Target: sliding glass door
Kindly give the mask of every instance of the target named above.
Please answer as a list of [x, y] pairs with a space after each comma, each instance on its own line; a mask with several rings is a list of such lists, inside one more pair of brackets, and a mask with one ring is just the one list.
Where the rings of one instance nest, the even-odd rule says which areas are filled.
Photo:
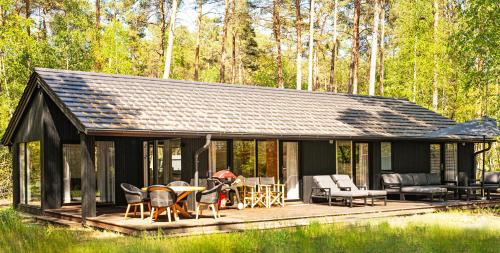
[[337, 144], [336, 149], [337, 171], [336, 175], [337, 174], [341, 174], [348, 175], [352, 178], [352, 142], [350, 141], [337, 141], [336, 144]]
[[63, 203], [81, 203], [81, 152], [79, 144], [63, 144]]
[[283, 142], [282, 149], [282, 155], [283, 153], [282, 162], [282, 174], [286, 189], [286, 199], [294, 200], [299, 199], [299, 162], [298, 158], [299, 153], [298, 146], [299, 148], [298, 142]]
[[233, 172], [237, 175], [241, 175], [244, 177], [256, 177], [256, 167], [255, 163], [256, 159], [255, 140], [234, 140], [233, 143], [233, 166], [234, 164]]
[[181, 160], [182, 162], [181, 153], [181, 143], [180, 139], [171, 139], [167, 140], [157, 140], [144, 142], [144, 186], [158, 184], [167, 185], [169, 182], [181, 180], [182, 173]]
[[275, 180], [279, 178], [278, 175], [278, 140], [270, 140], [268, 141], [258, 141], [258, 156], [257, 163], [258, 161], [257, 168], [259, 177], [273, 177]]
[[102, 203], [115, 203], [115, 151], [114, 142], [110, 141], [96, 141], [95, 146], [95, 158], [96, 180], [96, 201]]
[[368, 143], [356, 143], [355, 146], [355, 181], [356, 185], [369, 187], [369, 152], [368, 154], [369, 147]]

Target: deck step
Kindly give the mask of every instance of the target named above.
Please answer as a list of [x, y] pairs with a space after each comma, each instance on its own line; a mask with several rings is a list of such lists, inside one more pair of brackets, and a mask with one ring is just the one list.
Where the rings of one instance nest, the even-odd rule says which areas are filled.
[[76, 222], [64, 219], [61, 219], [49, 216], [33, 216], [34, 219], [41, 222], [55, 225], [60, 226], [71, 228], [77, 228], [82, 227], [81, 223]]

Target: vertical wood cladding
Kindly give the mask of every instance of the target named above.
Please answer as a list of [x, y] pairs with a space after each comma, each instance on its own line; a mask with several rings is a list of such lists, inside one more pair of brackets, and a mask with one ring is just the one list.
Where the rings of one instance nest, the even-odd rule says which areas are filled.
[[95, 161], [95, 142], [93, 137], [86, 135], [82, 133], [80, 136], [81, 160], [81, 174], [81, 183], [82, 205], [81, 203], [82, 216], [83, 222], [88, 217], [96, 217], [96, 184]]
[[474, 144], [472, 143], [466, 143], [463, 145], [462, 143], [458, 143], [458, 170], [459, 172], [463, 172], [471, 179], [475, 177], [475, 162], [473, 152], [474, 154]]
[[139, 187], [143, 187], [143, 149], [142, 140], [131, 138], [117, 138], [113, 139], [115, 147], [115, 201], [117, 205], [121, 205], [126, 204], [126, 201], [124, 193], [120, 186], [121, 183], [128, 183]]
[[[181, 168], [182, 172], [181, 177], [183, 181], [190, 182], [194, 178], [195, 164], [195, 154], [197, 150], [204, 146], [206, 142], [205, 138], [191, 138], [187, 139], [181, 139]], [[208, 178], [208, 149], [199, 155], [199, 178]]]
[[12, 203], [14, 208], [17, 208], [17, 206], [20, 202], [20, 175], [19, 154], [19, 146], [18, 144], [14, 144], [11, 148], [12, 162], [12, 172], [13, 192], [13, 201]]
[[303, 175], [328, 175], [335, 174], [336, 170], [335, 148], [335, 144], [330, 144], [329, 141], [301, 141], [300, 144], [300, 167]]
[[393, 172], [402, 173], [411, 173], [415, 172], [430, 173], [430, 143], [426, 142], [400, 141], [392, 142], [392, 166]]

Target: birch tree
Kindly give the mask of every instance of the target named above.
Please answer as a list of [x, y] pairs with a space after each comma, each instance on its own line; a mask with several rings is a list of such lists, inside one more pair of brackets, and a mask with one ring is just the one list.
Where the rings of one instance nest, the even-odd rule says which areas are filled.
[[354, 6], [353, 29], [353, 37], [351, 55], [350, 71], [349, 76], [349, 80], [348, 93], [353, 94], [357, 94], [358, 84], [358, 79], [359, 57], [359, 32], [360, 10], [361, 6], [360, 5], [360, 0], [354, 0]]
[[296, 20], [295, 24], [297, 40], [296, 38], [296, 89], [301, 91], [302, 87], [302, 42], [301, 27], [302, 23], [301, 14], [301, 0], [295, 0], [295, 6]]
[[432, 102], [432, 106], [435, 111], [438, 109], [438, 58], [437, 49], [439, 45], [438, 44], [438, 36], [439, 14], [439, 0], [433, 0], [433, 16], [434, 14], [433, 23], [433, 83]]
[[308, 61], [309, 59], [308, 66], [308, 91], [312, 91], [313, 89], [313, 74], [314, 46], [314, 27], [315, 13], [315, 9], [314, 11], [315, 5], [314, 0], [310, 0], [310, 7], [309, 28], [309, 50]]
[[164, 79], [168, 79], [170, 74], [170, 69], [174, 39], [174, 33], [176, 21], [176, 17], [178, 5], [178, 0], [173, 0], [172, 2], [172, 6], [170, 19], [169, 28], [167, 47], [165, 61], [164, 75], [163, 77]]
[[371, 96], [375, 95], [376, 70], [377, 57], [378, 41], [378, 31], [380, 12], [380, 0], [374, 0], [374, 15], [371, 48], [371, 52], [369, 80], [369, 95]]

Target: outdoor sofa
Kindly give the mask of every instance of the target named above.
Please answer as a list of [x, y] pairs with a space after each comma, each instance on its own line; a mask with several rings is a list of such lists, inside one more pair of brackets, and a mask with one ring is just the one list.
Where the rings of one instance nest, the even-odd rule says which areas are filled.
[[344, 202], [351, 207], [353, 206], [353, 199], [364, 199], [364, 205], [366, 205], [366, 198], [368, 197], [368, 193], [365, 191], [342, 191], [334, 181], [330, 175], [320, 175], [316, 176], [313, 176], [313, 186], [311, 191], [310, 200], [313, 198], [322, 198], [327, 200], [330, 207], [332, 200], [340, 199]]
[[374, 199], [381, 199], [384, 201], [384, 205], [387, 205], [387, 191], [383, 190], [368, 190], [366, 186], [356, 186], [348, 175], [343, 175], [337, 174], [335, 175], [331, 175], [331, 176], [334, 181], [339, 187], [342, 191], [343, 190], [354, 192], [366, 192], [368, 196], [371, 200], [371, 204], [373, 207], [374, 203]]
[[[445, 184], [444, 186], [442, 183], [440, 174], [428, 173], [388, 173], [386, 174], [382, 174], [382, 183], [383, 187], [387, 192], [389, 194], [399, 194], [401, 200], [405, 200], [405, 195], [425, 195], [430, 197], [431, 201], [433, 201], [435, 196], [446, 201], [448, 191]], [[457, 182], [449, 182], [453, 184]]]
[[500, 171], [493, 172], [489, 171], [491, 172], [485, 172], [484, 177], [484, 181], [483, 185], [484, 189], [487, 194], [488, 199], [491, 199], [491, 193], [500, 193]]

